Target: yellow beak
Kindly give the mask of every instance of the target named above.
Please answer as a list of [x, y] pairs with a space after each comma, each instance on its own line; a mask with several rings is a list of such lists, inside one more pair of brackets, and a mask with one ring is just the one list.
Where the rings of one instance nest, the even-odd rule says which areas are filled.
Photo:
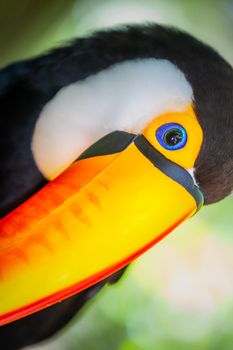
[[101, 280], [120, 269], [149, 248], [165, 236], [184, 220], [195, 213], [202, 203], [203, 199], [201, 193], [186, 170], [169, 160], [155, 149], [143, 135], [135, 135], [122, 132], [115, 132], [108, 135], [89, 149], [61, 175], [51, 182], [35, 195], [0, 221], [0, 324], [4, 324], [29, 314], [70, 296]]

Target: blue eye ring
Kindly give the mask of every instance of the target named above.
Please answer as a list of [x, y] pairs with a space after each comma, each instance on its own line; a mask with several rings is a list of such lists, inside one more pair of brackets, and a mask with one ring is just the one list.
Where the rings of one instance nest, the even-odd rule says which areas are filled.
[[182, 148], [186, 145], [187, 141], [187, 133], [185, 129], [180, 124], [174, 123], [168, 123], [159, 127], [156, 131], [156, 137], [160, 145], [164, 148], [168, 150], [178, 150]]

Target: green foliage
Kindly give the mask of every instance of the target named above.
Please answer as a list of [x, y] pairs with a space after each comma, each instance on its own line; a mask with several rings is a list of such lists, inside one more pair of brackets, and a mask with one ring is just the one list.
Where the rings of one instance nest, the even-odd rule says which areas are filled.
[[[227, 254], [233, 252], [232, 217], [233, 200], [232, 196], [220, 203], [207, 208], [184, 225], [149, 253], [142, 257], [116, 286], [107, 287], [91, 302], [85, 308], [58, 338], [42, 348], [49, 350], [163, 350], [231, 350], [233, 346], [233, 295], [225, 294], [224, 289], [228, 276], [223, 280], [219, 279], [224, 271], [229, 274], [229, 279], [233, 272], [232, 260]], [[3, 66], [13, 61], [38, 54], [67, 40], [108, 24], [132, 21], [154, 20], [158, 22], [177, 26], [188, 31], [212, 45], [226, 57], [229, 61], [233, 62], [232, 32], [233, 28], [233, 0], [146, 0], [142, 1], [136, 0], [26, 0], [6, 2], [2, 0], [0, 4], [0, 38], [1, 46], [0, 65]], [[210, 293], [209, 297], [215, 300], [216, 305], [208, 310], [203, 310], [196, 305], [197, 309], [179, 304], [169, 296], [167, 285], [174, 275], [168, 275], [170, 266], [175, 265], [176, 261], [178, 265], [177, 271], [181, 271], [184, 264], [187, 281], [193, 272], [194, 280], [194, 302], [198, 303], [195, 294]], [[209, 238], [215, 254], [218, 246], [220, 255], [213, 255], [212, 261], [219, 260], [219, 265], [228, 260], [227, 271], [223, 270], [216, 271], [216, 278], [209, 264], [211, 279], [202, 270], [206, 252], [206, 242]], [[164, 253], [169, 263], [164, 267]]]

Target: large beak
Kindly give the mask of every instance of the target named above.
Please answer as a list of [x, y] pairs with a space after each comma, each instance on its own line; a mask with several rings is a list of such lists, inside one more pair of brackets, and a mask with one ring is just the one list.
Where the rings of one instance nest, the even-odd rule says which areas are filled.
[[153, 147], [143, 135], [135, 135], [123, 132], [115, 132], [106, 136], [89, 149], [61, 175], [51, 182], [35, 195], [0, 221], [0, 324], [4, 324], [29, 314], [70, 296], [94, 284], [120, 269], [145, 251], [165, 236], [184, 220], [194, 214], [201, 205], [203, 199], [201, 193], [186, 170], [166, 158]]

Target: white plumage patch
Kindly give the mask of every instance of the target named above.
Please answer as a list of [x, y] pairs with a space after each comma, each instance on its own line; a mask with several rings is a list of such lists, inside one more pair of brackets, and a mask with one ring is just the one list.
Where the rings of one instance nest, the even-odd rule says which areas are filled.
[[193, 93], [190, 85], [181, 71], [173, 64], [167, 60], [152, 59], [139, 59], [116, 64], [96, 74], [61, 89], [52, 100], [45, 105], [37, 121], [32, 140], [32, 150], [36, 164], [46, 178], [51, 179], [60, 173], [78, 157], [80, 153], [104, 135], [115, 130], [123, 130], [138, 133], [153, 119], [164, 113], [183, 111], [192, 101]]

